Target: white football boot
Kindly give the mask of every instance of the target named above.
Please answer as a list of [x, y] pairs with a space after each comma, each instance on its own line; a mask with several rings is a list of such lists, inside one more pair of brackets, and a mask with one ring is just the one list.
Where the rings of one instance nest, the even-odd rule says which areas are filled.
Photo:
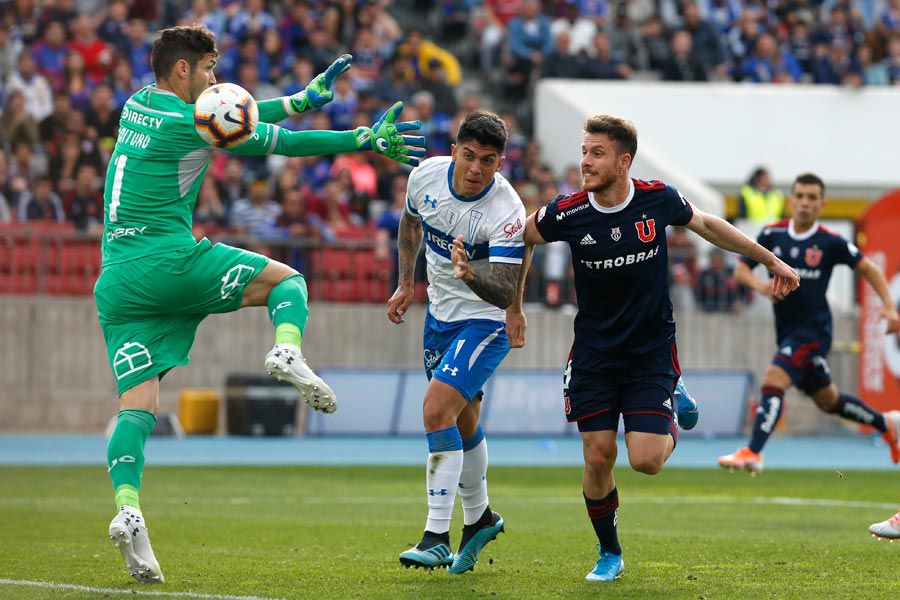
[[890, 539], [892, 541], [896, 539], [900, 539], [900, 510], [895, 515], [884, 521], [878, 523], [872, 524], [869, 528], [870, 533], [874, 536], [878, 538]]
[[337, 408], [337, 402], [334, 392], [321, 378], [317, 376], [309, 366], [297, 347], [287, 344], [276, 344], [265, 358], [265, 368], [268, 374], [294, 385], [299, 391], [304, 401], [316, 410], [326, 413], [334, 413]]
[[140, 583], [164, 583], [164, 578], [159, 565], [152, 550], [145, 522], [140, 511], [129, 506], [123, 506], [111, 522], [109, 526], [109, 536], [124, 558], [128, 572]]

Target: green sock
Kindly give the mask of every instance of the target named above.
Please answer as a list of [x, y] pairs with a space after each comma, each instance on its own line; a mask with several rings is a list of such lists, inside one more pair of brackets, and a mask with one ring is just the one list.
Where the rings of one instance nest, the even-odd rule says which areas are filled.
[[108, 471], [114, 487], [117, 510], [126, 504], [140, 510], [138, 496], [144, 462], [144, 447], [156, 421], [155, 415], [147, 411], [135, 409], [124, 409], [119, 412], [117, 424], [108, 442]]
[[300, 348], [302, 333], [305, 328], [309, 314], [307, 288], [303, 276], [298, 274], [284, 279], [270, 291], [268, 302], [268, 312], [275, 328], [275, 344], [290, 344]]

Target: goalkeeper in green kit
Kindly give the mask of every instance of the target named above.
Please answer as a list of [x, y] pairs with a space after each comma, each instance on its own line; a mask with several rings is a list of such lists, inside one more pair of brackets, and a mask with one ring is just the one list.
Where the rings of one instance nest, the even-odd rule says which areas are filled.
[[[216, 83], [214, 72], [218, 54], [214, 35], [199, 25], [162, 30], [152, 46], [151, 60], [156, 82], [135, 93], [123, 107], [117, 143], [109, 164], [104, 191], [105, 229], [102, 244], [103, 269], [93, 291], [120, 400], [119, 418], [108, 444], [108, 470], [114, 486], [118, 512], [109, 527], [109, 535], [124, 557], [129, 573], [140, 582], [162, 582], [164, 578], [150, 545], [138, 497], [144, 460], [143, 448], [155, 423], [160, 379], [173, 367], [187, 364], [196, 329], [207, 315], [234, 311], [249, 306], [266, 306], [275, 330], [274, 347], [264, 359], [267, 372], [296, 386], [306, 403], [328, 414], [338, 407], [333, 391], [308, 367], [299, 347], [309, 313], [305, 280], [295, 269], [249, 251], [192, 238], [192, 215], [198, 192], [214, 151], [194, 129], [193, 104], [204, 90]], [[400, 135], [420, 128], [419, 122], [395, 122], [403, 106], [399, 101], [372, 127], [346, 131], [289, 131], [272, 124], [304, 110], [318, 109], [332, 99], [332, 81], [350, 68], [352, 57], [344, 54], [297, 95], [258, 103], [260, 122], [251, 138], [229, 152], [250, 156], [268, 155], [305, 156], [372, 150], [414, 167], [424, 154], [424, 137]]]

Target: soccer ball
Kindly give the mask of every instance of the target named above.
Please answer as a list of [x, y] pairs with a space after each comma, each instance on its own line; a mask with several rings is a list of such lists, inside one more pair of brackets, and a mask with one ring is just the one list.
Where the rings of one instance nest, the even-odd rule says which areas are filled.
[[211, 86], [200, 95], [194, 106], [194, 125], [201, 138], [211, 145], [221, 148], [232, 148], [246, 142], [254, 132], [259, 121], [258, 107], [253, 97], [243, 88], [233, 83], [224, 83]]

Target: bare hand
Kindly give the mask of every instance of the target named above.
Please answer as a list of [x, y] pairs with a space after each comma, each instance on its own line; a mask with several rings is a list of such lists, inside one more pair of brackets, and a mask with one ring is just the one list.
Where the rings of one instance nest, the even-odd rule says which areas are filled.
[[506, 328], [510, 346], [512, 348], [523, 348], [526, 344], [526, 337], [527, 319], [523, 311], [507, 311]]
[[884, 306], [881, 310], [881, 315], [887, 322], [887, 328], [886, 333], [891, 334], [900, 333], [900, 318], [896, 309], [892, 307], [888, 308]]
[[396, 290], [388, 301], [388, 317], [390, 321], [396, 324], [401, 324], [405, 322], [404, 315], [414, 298], [414, 287], [406, 287], [401, 285]]
[[451, 247], [451, 259], [454, 269], [453, 275], [455, 279], [460, 279], [466, 282], [470, 281], [472, 276], [474, 276], [474, 269], [469, 266], [468, 256], [463, 243], [463, 236], [459, 235], [453, 241]]
[[800, 284], [800, 280], [798, 275], [794, 269], [778, 258], [773, 256], [773, 261], [766, 267], [774, 276], [772, 283], [772, 293], [774, 297], [779, 300], [783, 300], [787, 295], [798, 288]]

